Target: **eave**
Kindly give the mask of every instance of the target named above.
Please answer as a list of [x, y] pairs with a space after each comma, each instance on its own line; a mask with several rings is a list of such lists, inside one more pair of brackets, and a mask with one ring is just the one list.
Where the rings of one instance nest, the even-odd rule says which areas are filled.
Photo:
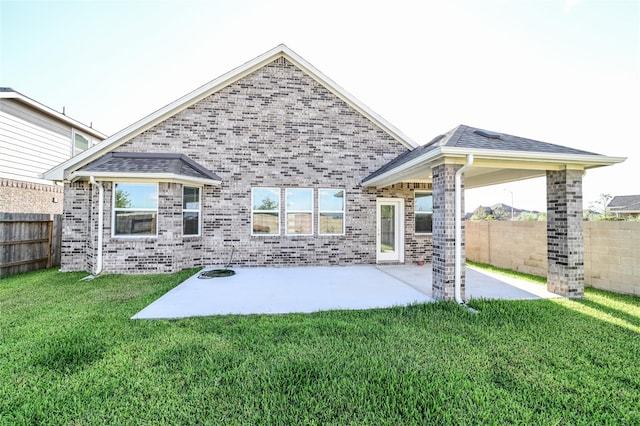
[[205, 178], [194, 177], [170, 173], [151, 173], [111, 172], [89, 171], [80, 170], [71, 173], [67, 181], [71, 182], [81, 180], [88, 180], [91, 176], [100, 181], [113, 181], [140, 182], [168, 182], [184, 184], [209, 185], [218, 186], [221, 184], [221, 180], [217, 180]]

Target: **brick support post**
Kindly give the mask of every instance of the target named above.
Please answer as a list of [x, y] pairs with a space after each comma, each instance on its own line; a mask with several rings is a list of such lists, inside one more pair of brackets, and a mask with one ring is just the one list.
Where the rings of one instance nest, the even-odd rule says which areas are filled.
[[548, 265], [547, 286], [549, 291], [568, 297], [584, 297], [584, 244], [582, 214], [582, 170], [562, 170], [560, 171], [547, 171], [547, 237]]
[[[442, 300], [455, 300], [455, 186], [455, 173], [462, 165], [443, 164], [433, 168], [433, 223], [432, 294], [435, 299]], [[464, 222], [463, 220], [462, 233], [462, 260], [461, 283], [461, 296], [465, 301], [465, 276], [464, 265], [465, 261], [464, 242]], [[462, 197], [461, 209], [464, 213], [464, 197]]]

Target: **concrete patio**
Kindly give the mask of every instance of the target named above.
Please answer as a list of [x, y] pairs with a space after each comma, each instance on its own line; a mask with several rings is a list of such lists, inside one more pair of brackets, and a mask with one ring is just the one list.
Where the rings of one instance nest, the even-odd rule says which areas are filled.
[[[198, 277], [199, 273], [191, 277], [136, 314], [131, 319], [167, 319], [230, 314], [266, 314], [307, 313], [326, 310], [353, 310], [379, 308], [434, 301], [431, 297], [431, 266], [389, 265], [372, 266], [338, 266], [271, 268], [232, 268], [237, 273], [231, 277], [204, 279]], [[559, 297], [542, 286], [470, 268], [466, 268], [467, 294], [472, 298], [519, 299], [533, 299]]]

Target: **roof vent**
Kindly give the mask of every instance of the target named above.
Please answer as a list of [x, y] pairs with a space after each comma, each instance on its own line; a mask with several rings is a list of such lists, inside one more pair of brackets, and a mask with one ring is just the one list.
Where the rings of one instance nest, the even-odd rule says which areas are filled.
[[473, 133], [491, 139], [501, 139], [502, 134], [494, 132], [480, 129], [476, 129]]

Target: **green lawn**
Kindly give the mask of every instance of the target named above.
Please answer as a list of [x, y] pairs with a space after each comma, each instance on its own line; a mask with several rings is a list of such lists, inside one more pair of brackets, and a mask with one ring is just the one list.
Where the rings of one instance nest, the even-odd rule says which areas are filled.
[[85, 275], [47, 270], [0, 280], [0, 424], [390, 424], [640, 424], [640, 299], [590, 290], [582, 301], [474, 301], [470, 304], [480, 312], [476, 315], [451, 303], [433, 303], [401, 308], [288, 315], [227, 316], [167, 321], [130, 321], [131, 316], [195, 271], [170, 275], [136, 276], [113, 275], [82, 283], [77, 280]]

